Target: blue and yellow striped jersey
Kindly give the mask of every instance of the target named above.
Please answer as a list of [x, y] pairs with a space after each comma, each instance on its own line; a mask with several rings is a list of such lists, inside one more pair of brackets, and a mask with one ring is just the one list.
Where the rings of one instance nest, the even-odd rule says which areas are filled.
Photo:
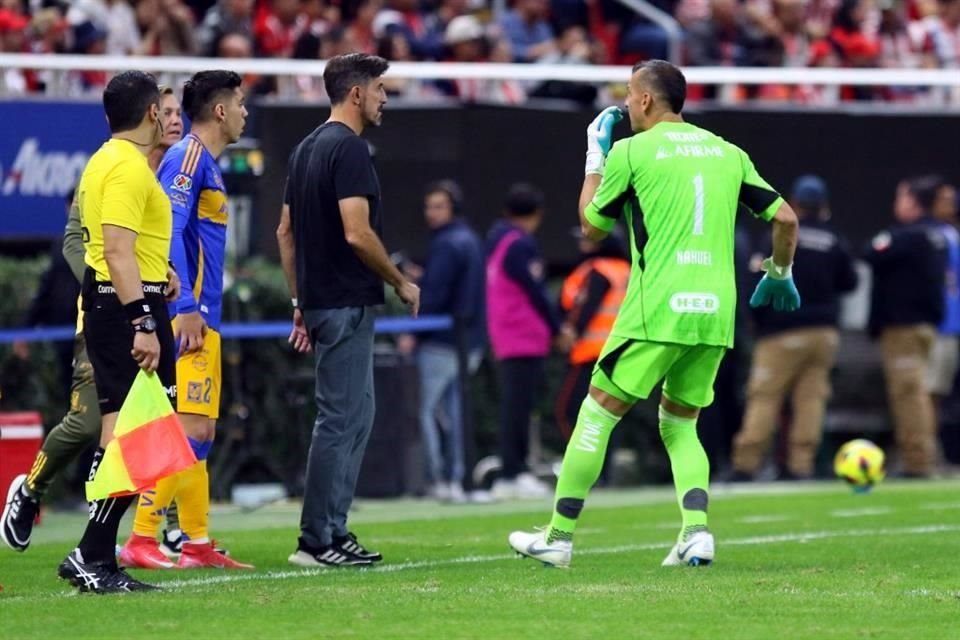
[[226, 250], [228, 210], [226, 193], [222, 176], [215, 159], [196, 136], [190, 134], [170, 148], [164, 156], [158, 171], [158, 180], [171, 201], [173, 216], [173, 232], [170, 255], [182, 284], [180, 298], [171, 305], [171, 315], [189, 313], [199, 310], [210, 328], [219, 330], [222, 316], [223, 275]]

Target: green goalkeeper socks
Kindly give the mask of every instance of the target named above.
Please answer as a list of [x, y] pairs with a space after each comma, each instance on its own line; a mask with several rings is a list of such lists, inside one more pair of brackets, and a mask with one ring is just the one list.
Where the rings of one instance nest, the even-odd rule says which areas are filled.
[[610, 436], [620, 419], [602, 407], [588, 394], [581, 406], [575, 429], [566, 449], [555, 495], [555, 508], [547, 538], [548, 543], [558, 540], [571, 540], [587, 494], [600, 476]]
[[681, 418], [670, 413], [661, 406], [659, 410], [660, 434], [669, 456], [679, 505], [681, 510], [683, 531], [681, 535], [684, 539], [696, 531], [706, 530], [707, 518], [709, 475], [709, 461], [697, 435], [696, 418]]

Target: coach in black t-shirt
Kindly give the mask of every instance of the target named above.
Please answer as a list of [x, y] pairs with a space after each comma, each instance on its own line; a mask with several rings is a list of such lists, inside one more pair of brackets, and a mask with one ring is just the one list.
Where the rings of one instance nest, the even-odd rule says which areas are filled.
[[305, 138], [292, 152], [278, 236], [282, 263], [293, 298], [294, 314], [290, 342], [301, 352], [313, 350], [315, 357], [317, 414], [309, 453], [298, 549], [288, 558], [292, 564], [306, 567], [356, 565], [364, 566], [380, 560], [382, 556], [361, 546], [347, 528], [347, 517], [374, 415], [373, 376], [373, 306], [384, 303], [383, 284], [391, 285], [416, 316], [419, 304], [419, 288], [406, 280], [391, 262], [381, 240], [380, 184], [366, 143], [360, 136], [366, 126], [379, 126], [387, 98], [381, 77], [389, 65], [383, 58], [361, 54], [349, 54], [330, 59], [324, 71], [324, 83], [332, 105], [330, 118]]

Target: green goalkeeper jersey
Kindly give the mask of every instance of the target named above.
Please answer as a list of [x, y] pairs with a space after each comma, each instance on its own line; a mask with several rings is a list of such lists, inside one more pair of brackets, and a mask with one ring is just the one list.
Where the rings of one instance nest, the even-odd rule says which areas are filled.
[[608, 156], [602, 180], [585, 213], [588, 222], [601, 230], [610, 231], [622, 214], [630, 231], [632, 267], [628, 290], [611, 335], [638, 340], [691, 345], [732, 346], [736, 297], [734, 254], [734, 224], [740, 206], [766, 221], [772, 219], [783, 200], [760, 175], [745, 151], [706, 130], [684, 122], [661, 122], [651, 129], [615, 143]]

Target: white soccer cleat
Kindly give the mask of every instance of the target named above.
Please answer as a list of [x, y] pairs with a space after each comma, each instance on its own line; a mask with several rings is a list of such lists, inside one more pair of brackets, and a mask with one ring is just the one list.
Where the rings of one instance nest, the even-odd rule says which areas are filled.
[[571, 562], [572, 550], [572, 542], [559, 540], [551, 543], [546, 542], [547, 528], [541, 531], [531, 532], [515, 531], [509, 535], [509, 545], [520, 555], [540, 561], [546, 565], [561, 568], [568, 568]]
[[708, 531], [700, 531], [691, 535], [689, 539], [676, 544], [662, 563], [662, 566], [707, 566], [713, 562], [715, 552], [714, 537]]

